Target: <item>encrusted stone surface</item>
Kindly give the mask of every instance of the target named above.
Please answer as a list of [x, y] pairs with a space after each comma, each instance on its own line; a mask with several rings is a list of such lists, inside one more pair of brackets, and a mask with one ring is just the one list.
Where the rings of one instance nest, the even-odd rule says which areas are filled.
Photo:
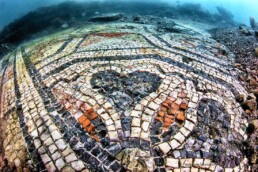
[[243, 143], [247, 138], [246, 132], [247, 122], [242, 116], [243, 110], [240, 104], [236, 100], [236, 95], [242, 95], [244, 100], [248, 94], [236, 78], [236, 72], [232, 66], [233, 59], [217, 53], [223, 46], [212, 40], [206, 32], [192, 26], [180, 25], [190, 34], [182, 33], [159, 33], [157, 28], [151, 25], [129, 24], [117, 23], [113, 24], [92, 25], [75, 30], [70, 30], [25, 44], [9, 55], [9, 62], [5, 65], [1, 65], [0, 81], [1, 111], [1, 157], [0, 162], [8, 160], [8, 164], [5, 168], [35, 171], [173, 171], [248, 171], [247, 161], [243, 148]]

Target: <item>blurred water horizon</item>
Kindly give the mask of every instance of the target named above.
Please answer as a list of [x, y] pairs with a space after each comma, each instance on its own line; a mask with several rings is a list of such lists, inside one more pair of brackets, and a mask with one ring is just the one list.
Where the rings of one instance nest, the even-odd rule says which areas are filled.
[[[211, 13], [216, 13], [217, 11], [216, 7], [218, 6], [226, 9], [231, 12], [234, 16], [234, 20], [239, 23], [243, 23], [244, 24], [249, 25], [249, 18], [251, 17], [258, 18], [258, 12], [257, 8], [258, 4], [258, 1], [254, 0], [248, 0], [244, 1], [240, 0], [186, 0], [154, 0], [156, 1], [150, 0], [146, 1], [138, 0], [129, 0], [133, 3], [137, 2], [154, 3], [152, 2], [159, 3], [167, 3], [171, 5], [181, 5], [185, 3], [193, 3], [200, 4], [203, 9], [207, 10]], [[24, 0], [0, 0], [0, 31], [7, 25], [15, 20], [20, 18], [28, 13], [37, 9], [37, 8], [50, 6], [64, 2], [90, 2], [94, 1], [99, 2], [105, 2], [110, 0]], [[118, 0], [113, 2], [115, 3], [124, 2], [130, 2], [127, 0]]]

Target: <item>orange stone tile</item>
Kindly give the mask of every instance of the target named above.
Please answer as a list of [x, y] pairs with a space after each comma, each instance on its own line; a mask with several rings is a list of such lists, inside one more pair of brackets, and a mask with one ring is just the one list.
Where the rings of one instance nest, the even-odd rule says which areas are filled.
[[165, 112], [163, 111], [158, 111], [159, 116], [163, 117], [165, 114]]
[[94, 110], [92, 107], [86, 111], [88, 112], [86, 113], [90, 114], [94, 112]]
[[174, 102], [172, 100], [168, 99], [167, 99], [163, 102], [169, 105], [170, 105]]
[[185, 121], [185, 117], [184, 112], [180, 111], [179, 111], [177, 117], [176, 118], [180, 123], [181, 121], [181, 123]]
[[163, 102], [162, 104], [163, 106], [168, 108], [169, 106], [167, 103]]
[[163, 130], [167, 130], [170, 126], [170, 124], [169, 123], [165, 123], [163, 127]]
[[172, 107], [174, 110], [179, 110], [179, 105], [175, 103], [174, 104], [173, 102]]
[[186, 110], [187, 108], [187, 104], [183, 103], [181, 103], [180, 106], [181, 109]]
[[98, 117], [98, 114], [95, 112], [94, 112], [90, 114], [87, 114], [88, 119], [93, 120]]
[[83, 121], [82, 126], [84, 128], [88, 126], [91, 122], [89, 119], [85, 119], [87, 120]]
[[168, 129], [170, 127], [172, 123], [169, 122], [165, 122], [163, 126], [164, 128], [162, 129]]
[[173, 119], [174, 121], [175, 117], [172, 115], [170, 115], [166, 114], [165, 117], [166, 118]]
[[78, 118], [78, 122], [81, 124], [87, 119], [86, 116], [82, 115], [82, 116]]
[[93, 138], [96, 142], [100, 142], [99, 137], [96, 135], [92, 135], [91, 138]]
[[160, 110], [163, 111], [167, 111], [167, 108], [165, 106], [161, 106]]
[[161, 116], [157, 116], [155, 119], [161, 122], [163, 121], [163, 118]]
[[85, 113], [88, 112], [86, 111], [92, 108], [92, 107], [86, 103], [84, 103], [81, 107], [80, 109]]
[[177, 114], [177, 110], [176, 110], [172, 108], [170, 109], [169, 110], [168, 114], [172, 115], [176, 115]]
[[89, 133], [92, 133], [90, 132], [94, 131], [94, 126], [91, 124], [89, 125], [84, 129]]
[[174, 123], [174, 120], [170, 118], [165, 117], [164, 119], [164, 123], [170, 123], [170, 124]]

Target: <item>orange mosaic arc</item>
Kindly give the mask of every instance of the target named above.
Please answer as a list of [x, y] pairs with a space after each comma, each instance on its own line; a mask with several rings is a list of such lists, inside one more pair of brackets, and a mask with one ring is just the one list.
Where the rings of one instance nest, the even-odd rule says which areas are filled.
[[96, 38], [97, 36], [101, 37], [110, 38], [115, 38], [120, 37], [131, 34], [132, 33], [122, 32], [120, 33], [94, 33], [93, 35], [93, 33], [89, 35], [88, 39], [84, 40], [86, 41], [80, 46], [83, 47], [88, 46], [92, 44], [97, 43], [103, 40], [100, 38]]
[[75, 98], [70, 95], [66, 94], [61, 92], [56, 89], [53, 89], [54, 96], [57, 98], [65, 109], [65, 110], [69, 111], [74, 118], [77, 118], [77, 120], [84, 130], [84, 131], [88, 133], [90, 137], [94, 139], [95, 141], [99, 142], [100, 140], [96, 132], [94, 125], [92, 124], [92, 120], [96, 119], [99, 116], [90, 105]]
[[174, 124], [176, 121], [176, 124], [180, 126], [185, 120], [185, 115], [184, 111], [186, 110], [187, 106], [186, 100], [182, 101], [183, 102], [179, 105], [175, 103], [175, 100], [177, 99], [171, 99], [173, 100], [167, 98], [161, 105], [160, 109], [157, 111], [157, 115], [155, 119], [163, 123], [163, 130], [168, 130], [172, 124]]

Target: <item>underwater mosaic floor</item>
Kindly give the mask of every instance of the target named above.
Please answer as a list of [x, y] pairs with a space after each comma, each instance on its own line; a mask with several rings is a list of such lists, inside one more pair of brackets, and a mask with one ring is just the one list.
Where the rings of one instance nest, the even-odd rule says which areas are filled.
[[67, 31], [28, 43], [9, 55], [10, 59], [6, 66], [1, 69], [0, 87], [1, 91], [1, 117], [4, 157], [8, 159], [10, 165], [19, 169], [35, 171], [151, 171], [159, 172], [168, 171], [180, 172], [215, 171], [235, 172], [248, 170], [247, 160], [241, 149], [242, 141], [248, 138], [245, 132], [247, 121], [242, 116], [243, 110], [235, 98], [239, 93], [247, 97], [247, 93], [235, 78], [237, 72], [231, 64], [232, 60], [230, 55], [226, 56], [221, 53], [225, 47], [211, 39], [204, 31], [187, 26], [182, 26], [190, 34], [168, 33], [157, 32], [154, 26], [149, 25], [125, 24], [116, 24], [94, 25], [76, 30], [71, 29]]

